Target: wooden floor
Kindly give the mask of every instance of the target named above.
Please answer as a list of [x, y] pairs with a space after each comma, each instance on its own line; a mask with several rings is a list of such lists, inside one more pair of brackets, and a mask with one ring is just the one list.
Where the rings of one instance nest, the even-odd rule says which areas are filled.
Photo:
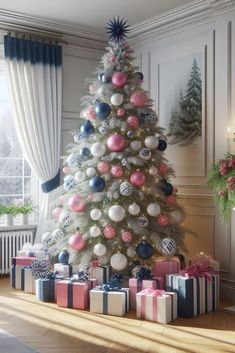
[[54, 304], [38, 302], [34, 295], [26, 294], [21, 291], [17, 291], [9, 288], [9, 278], [0, 278], [0, 327], [12, 334], [25, 343], [44, 353], [117, 353], [121, 352], [130, 353], [151, 352], [158, 353], [174, 353], [193, 352], [210, 353], [235, 352], [235, 315], [225, 313], [221, 311], [189, 319], [178, 318], [173, 324], [163, 325], [135, 319], [135, 313], [131, 312], [124, 318], [92, 314], [90, 312], [59, 308]]

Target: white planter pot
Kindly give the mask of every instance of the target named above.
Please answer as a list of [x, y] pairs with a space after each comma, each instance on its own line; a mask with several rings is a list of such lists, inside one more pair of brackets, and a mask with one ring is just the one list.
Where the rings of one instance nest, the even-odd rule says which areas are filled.
[[28, 214], [20, 214], [20, 221], [21, 225], [27, 225], [28, 223]]
[[11, 214], [5, 214], [5, 223], [8, 227], [9, 226], [13, 225], [14, 221], [13, 215]]

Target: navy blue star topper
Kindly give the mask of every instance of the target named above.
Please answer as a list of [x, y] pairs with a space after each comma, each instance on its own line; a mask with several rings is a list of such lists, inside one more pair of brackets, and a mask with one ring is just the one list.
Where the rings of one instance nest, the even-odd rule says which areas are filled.
[[119, 43], [120, 42], [125, 41], [126, 37], [127, 37], [126, 33], [129, 32], [129, 25], [127, 25], [127, 22], [124, 18], [120, 19], [119, 16], [116, 18], [110, 19], [108, 23], [107, 22], [107, 27], [105, 28], [109, 37], [109, 40]]

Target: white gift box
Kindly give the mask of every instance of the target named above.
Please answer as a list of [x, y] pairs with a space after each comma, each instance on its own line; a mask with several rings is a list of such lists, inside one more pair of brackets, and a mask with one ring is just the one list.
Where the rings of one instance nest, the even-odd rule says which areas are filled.
[[137, 318], [166, 324], [176, 319], [177, 315], [177, 294], [173, 292], [167, 292], [159, 290], [146, 289], [136, 294], [136, 310]]
[[32, 269], [29, 267], [25, 267], [24, 270], [24, 292], [29, 293], [35, 294], [36, 292], [35, 284], [35, 280], [32, 274]]
[[17, 253], [18, 254], [15, 256], [20, 257], [26, 256], [26, 251], [22, 250], [18, 250]]
[[111, 266], [98, 266], [96, 267], [90, 267], [89, 270], [90, 278], [98, 279], [97, 280], [99, 285], [101, 285], [107, 282], [108, 282], [109, 278], [111, 274]]
[[58, 273], [58, 275], [63, 276], [65, 278], [69, 278], [71, 277], [73, 273], [72, 274], [73, 270], [72, 272], [73, 269], [71, 265], [65, 265], [61, 263], [57, 263], [55, 264], [54, 265], [54, 273]]
[[129, 288], [123, 288], [117, 291], [107, 291], [97, 288], [95, 288], [90, 291], [90, 311], [96, 313], [104, 314], [108, 315], [123, 316], [129, 311]]

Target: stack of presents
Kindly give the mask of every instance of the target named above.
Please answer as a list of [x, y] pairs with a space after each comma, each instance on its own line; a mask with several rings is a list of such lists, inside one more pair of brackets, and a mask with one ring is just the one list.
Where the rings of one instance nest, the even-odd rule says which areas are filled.
[[44, 251], [44, 257], [41, 250], [40, 256], [33, 252], [27, 254], [22, 251], [13, 259], [11, 275], [11, 282], [13, 287], [36, 295], [37, 299], [44, 302], [55, 302], [59, 307], [63, 307], [83, 310], [90, 309], [91, 312], [109, 315], [123, 316], [130, 310], [135, 310], [137, 318], [162, 323], [169, 323], [178, 317], [191, 317], [206, 313], [217, 309], [219, 300], [219, 263], [205, 255], [196, 256], [188, 267], [183, 269], [179, 256], [171, 259], [160, 258], [156, 260], [152, 269], [142, 266], [136, 262], [130, 265], [131, 278], [126, 279], [126, 285], [123, 285], [124, 279], [123, 275], [119, 273], [112, 273], [112, 266], [101, 266], [98, 261], [92, 261], [87, 272], [78, 272], [78, 265], [71, 265], [67, 263], [60, 263], [54, 264], [53, 273], [51, 269], [51, 263]]

